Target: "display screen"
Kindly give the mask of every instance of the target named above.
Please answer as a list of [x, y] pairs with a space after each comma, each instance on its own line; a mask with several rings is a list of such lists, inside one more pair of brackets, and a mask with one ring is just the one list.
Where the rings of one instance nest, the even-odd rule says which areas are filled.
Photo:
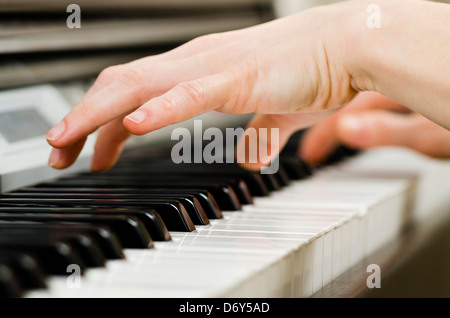
[[8, 143], [12, 143], [40, 136], [44, 136], [47, 131], [52, 127], [35, 109], [29, 108], [30, 109], [0, 113], [0, 134], [5, 138]]

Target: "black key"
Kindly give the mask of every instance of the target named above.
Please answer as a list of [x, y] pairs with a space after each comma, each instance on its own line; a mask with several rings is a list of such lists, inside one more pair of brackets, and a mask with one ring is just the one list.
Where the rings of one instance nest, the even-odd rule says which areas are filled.
[[[0, 223], [0, 231], [25, 230], [34, 230], [38, 231], [41, 230], [47, 232], [52, 231], [57, 235], [65, 234], [71, 231], [78, 231], [82, 233], [88, 233], [96, 242], [99, 248], [101, 248], [103, 255], [108, 259], [122, 259], [125, 257], [123, 253], [123, 248], [117, 237], [107, 226], [78, 223], [69, 223], [71, 224], [59, 223], [17, 222], [8, 222], [6, 223]], [[30, 211], [30, 208], [13, 208], [0, 208], [0, 213], [7, 211], [10, 213], [26, 213]], [[49, 213], [49, 208], [31, 208], [36, 213]], [[64, 209], [58, 209], [57, 213], [65, 213]], [[78, 210], [79, 213], [82, 213]]]
[[[84, 264], [88, 267], [104, 267], [106, 259], [103, 254], [97, 243], [88, 233], [84, 233], [78, 230], [70, 228], [66, 228], [63, 233], [62, 231], [54, 232], [53, 238], [58, 239], [62, 239], [68, 242], [72, 247], [78, 254], [82, 259]], [[13, 227], [9, 227], [6, 229], [10, 234], [22, 233], [26, 228]]]
[[361, 151], [357, 149], [352, 148], [347, 146], [342, 146], [342, 149], [341, 149], [345, 157], [348, 158], [358, 155]]
[[[187, 176], [194, 178], [208, 176], [223, 178], [224, 177], [238, 179], [242, 179], [246, 184], [248, 190], [251, 196], [267, 196], [269, 192], [261, 176], [257, 173], [246, 170], [236, 165], [226, 164], [222, 164], [200, 165], [196, 164], [192, 165], [185, 164], [175, 165], [172, 163], [162, 163], [159, 162], [149, 167], [143, 167], [140, 173], [164, 175]], [[110, 171], [105, 172], [106, 175], [117, 176], [129, 175], [133, 172], [133, 168], [126, 167]], [[247, 198], [246, 200], [251, 200], [251, 198]]]
[[289, 185], [290, 181], [290, 179], [282, 164], [280, 164], [278, 169], [276, 173], [274, 173], [274, 175], [278, 182], [281, 186], [285, 186]]
[[[175, 196], [171, 195], [164, 196], [162, 195], [157, 195], [154, 197], [167, 198], [181, 201], [186, 209], [194, 224], [201, 225], [206, 225], [210, 223], [210, 222], [202, 206], [196, 197], [192, 195]], [[140, 198], [143, 199], [142, 195]]]
[[59, 180], [49, 183], [43, 183], [36, 187], [54, 187], [58, 188], [65, 187], [73, 188], [75, 187], [120, 188], [126, 188], [155, 189], [163, 188], [176, 189], [204, 189], [210, 192], [222, 210], [241, 210], [241, 205], [232, 187], [226, 184], [220, 183], [206, 183], [202, 181], [190, 181], [162, 180], [144, 180], [121, 179], [109, 180], [87, 179], [76, 179], [67, 179]]
[[108, 227], [100, 225], [96, 226], [90, 225], [86, 225], [82, 224], [78, 225], [71, 224], [70, 227], [78, 229], [84, 232], [85, 231], [90, 234], [92, 238], [96, 240], [98, 245], [101, 249], [104, 255], [108, 259], [124, 259], [123, 247], [118, 238]]
[[156, 210], [163, 220], [166, 226], [169, 231], [193, 231], [195, 227], [185, 208], [179, 201], [173, 200], [157, 200], [151, 199], [139, 200], [123, 199], [125, 200], [113, 199], [58, 199], [54, 198], [50, 200], [48, 199], [28, 198], [16, 199], [4, 198], [0, 200], [0, 207], [10, 207], [14, 206], [19, 207], [67, 207], [90, 208], [128, 208], [137, 209]]
[[312, 169], [307, 163], [300, 159], [295, 157], [286, 157], [281, 159], [281, 163], [289, 177], [294, 180], [303, 179], [308, 177], [312, 175]]
[[27, 188], [21, 188], [14, 193], [42, 193], [55, 194], [59, 193], [72, 194], [89, 194], [110, 195], [119, 194], [137, 196], [143, 196], [144, 199], [148, 195], [155, 196], [188, 195], [193, 195], [200, 203], [208, 219], [219, 219], [223, 218], [221, 210], [214, 198], [207, 190], [201, 189], [150, 189], [128, 188], [58, 188], [31, 187]]
[[64, 236], [71, 245], [78, 253], [87, 267], [104, 267], [106, 260], [105, 256], [98, 245], [97, 245], [96, 241], [92, 239], [88, 233], [83, 233], [79, 231], [65, 230]]
[[9, 221], [23, 221], [46, 222], [61, 222], [82, 223], [106, 225], [114, 231], [118, 237], [122, 245], [129, 248], [149, 248], [153, 246], [152, 240], [147, 230], [140, 220], [136, 217], [117, 214], [118, 215], [107, 215], [97, 214], [93, 215], [85, 214], [61, 214], [21, 213], [10, 213], [4, 212], [0, 214], [0, 220]]
[[285, 158], [281, 160], [280, 161], [280, 166], [281, 164], [284, 168], [287, 174], [291, 180], [299, 180], [305, 177], [302, 172], [298, 167], [293, 161], [294, 160], [286, 160], [286, 158]]
[[[138, 167], [139, 174], [143, 173], [147, 174], [158, 175], [187, 176], [191, 178], [202, 178], [206, 177], [211, 178], [227, 178], [242, 179], [245, 183], [252, 196], [265, 196], [269, 194], [269, 192], [259, 173], [254, 172], [244, 169], [237, 164], [175, 164], [169, 160], [159, 160], [150, 164], [139, 166]], [[136, 171], [136, 166], [131, 167], [118, 167], [102, 174], [110, 175], [116, 177], [133, 175]]]
[[21, 297], [24, 292], [20, 285], [18, 280], [11, 267], [5, 264], [0, 261], [0, 297], [3, 298], [7, 297], [14, 298]]
[[319, 165], [323, 166], [327, 166], [331, 165], [336, 164], [342, 161], [347, 157], [345, 152], [345, 148], [343, 146], [339, 146], [334, 149], [334, 151]]
[[320, 169], [324, 167], [332, 165], [337, 164], [349, 158], [358, 154], [358, 150], [353, 149], [343, 145], [338, 145], [333, 151], [325, 160], [320, 163], [315, 165], [314, 168], [316, 170]]
[[112, 175], [104, 174], [94, 174], [87, 177], [90, 179], [114, 181], [119, 180], [133, 180], [140, 182], [166, 183], [168, 182], [178, 184], [190, 184], [202, 186], [205, 184], [218, 184], [226, 185], [232, 188], [241, 205], [242, 204], [249, 204], [253, 202], [252, 196], [245, 182], [241, 179], [222, 176], [210, 175], [192, 175], [180, 174], [172, 172], [160, 173], [162, 172], [153, 172], [149, 173], [141, 172], [137, 175], [121, 174]]
[[85, 265], [75, 249], [64, 239], [59, 238], [57, 239], [52, 236], [53, 233], [46, 232], [41, 230], [37, 231], [30, 230], [28, 231], [14, 231], [8, 230], [8, 233], [0, 232], [0, 250], [10, 250], [30, 253], [34, 256], [38, 258], [39, 262], [42, 266], [43, 271], [48, 274], [59, 275], [66, 275], [67, 267], [72, 264], [78, 264], [80, 271], [82, 274], [86, 269]]
[[261, 174], [262, 178], [266, 185], [270, 192], [271, 191], [275, 191], [280, 189], [281, 187], [281, 186], [278, 181], [274, 174]]
[[[266, 189], [270, 192], [271, 191], [277, 190], [281, 188], [281, 186], [277, 178], [274, 174], [265, 174], [258, 172], [250, 172], [244, 169], [237, 164], [217, 164], [216, 168], [221, 170], [225, 173], [229, 172], [230, 173], [243, 173], [243, 171], [247, 172], [245, 175], [245, 173], [240, 177], [247, 180], [250, 173], [260, 176], [259, 182], [263, 182], [264, 186], [258, 186], [260, 190], [264, 187]], [[267, 195], [268, 193], [264, 194], [260, 194], [259, 196], [263, 195]], [[252, 184], [255, 185], [255, 183]], [[251, 186], [248, 187], [251, 188]]]
[[299, 146], [300, 143], [304, 133], [307, 130], [303, 129], [305, 130], [300, 130], [291, 135], [287, 142], [281, 151], [280, 155], [280, 159], [287, 156], [291, 157], [298, 156], [298, 152]]
[[18, 199], [22, 198], [44, 200], [51, 202], [54, 199], [68, 199], [66, 200], [75, 199], [104, 200], [120, 200], [128, 202], [137, 200], [140, 201], [152, 201], [159, 202], [165, 200], [174, 200], [178, 201], [183, 205], [190, 217], [193, 223], [199, 225], [205, 225], [210, 223], [208, 218], [205, 213], [201, 204], [193, 195], [186, 194], [182, 195], [170, 194], [149, 194], [145, 195], [137, 194], [108, 194], [86, 193], [53, 193], [44, 192], [40, 193], [8, 193], [0, 195], [0, 199]]
[[[222, 171], [203, 172], [206, 173], [212, 173], [213, 175], [217, 175], [222, 177], [227, 176], [231, 178], [239, 178], [245, 181], [247, 185], [248, 190], [252, 196], [267, 196], [270, 192], [267, 187], [266, 184], [260, 174], [244, 170], [240, 171], [237, 168], [236, 171], [227, 171], [227, 167], [225, 165]], [[253, 203], [253, 200], [250, 202], [248, 203]]]
[[[135, 216], [141, 220], [145, 226], [151, 237], [155, 241], [166, 241], [171, 240], [170, 234], [162, 219], [159, 214], [152, 210], [145, 210], [118, 208], [77, 208], [73, 207], [51, 208], [47, 208], [37, 207], [31, 210], [26, 208], [22, 210], [19, 206], [13, 209], [14, 212], [31, 213], [56, 213], [79, 214], [95, 214], [114, 215], [119, 214]], [[66, 197], [66, 194], [57, 194], [50, 195], [46, 193], [42, 194], [36, 193], [26, 193], [18, 197], [28, 198], [26, 199], [37, 198], [41, 199], [48, 198], [56, 198], [61, 199]], [[19, 198], [13, 194], [2, 194], [3, 198]], [[6, 211], [6, 212], [11, 211], [12, 207], [5, 208], [0, 205], [0, 213]], [[77, 197], [77, 195], [67, 194], [68, 197]], [[52, 200], [46, 199], [45, 201], [50, 201]]]
[[45, 281], [46, 277], [38, 263], [37, 259], [30, 254], [22, 252], [10, 250], [4, 250], [0, 249], [0, 263], [9, 265], [14, 272], [21, 286], [27, 289], [46, 288], [46, 283]]

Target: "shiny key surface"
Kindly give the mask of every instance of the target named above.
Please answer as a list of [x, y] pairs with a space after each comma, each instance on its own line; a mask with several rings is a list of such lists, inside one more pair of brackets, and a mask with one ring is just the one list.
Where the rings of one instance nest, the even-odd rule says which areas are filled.
[[[68, 290], [61, 277], [53, 276], [48, 279], [48, 288], [42, 291], [30, 291], [26, 297], [229, 297], [251, 296], [302, 297], [309, 296], [333, 280], [358, 261], [394, 237], [402, 224], [401, 216], [403, 204], [414, 173], [396, 176], [369, 172], [385, 169], [384, 165], [391, 160], [389, 156], [375, 154], [375, 158], [355, 156], [342, 151], [323, 166], [311, 168], [293, 157], [280, 159], [283, 169], [280, 174], [267, 177], [257, 174], [258, 178], [243, 178], [244, 174], [229, 174], [246, 183], [253, 202], [248, 204], [238, 196], [232, 184], [222, 183], [232, 190], [239, 205], [227, 210], [224, 203], [220, 204], [221, 218], [209, 218], [209, 223], [202, 225], [196, 223], [191, 231], [170, 231], [171, 241], [153, 241], [153, 248], [124, 250], [125, 259], [108, 260], [106, 268], [88, 268], [83, 278], [81, 290]], [[190, 189], [194, 185], [206, 185], [207, 176], [196, 184], [188, 179], [206, 174], [186, 168], [181, 182], [165, 181], [161, 176], [150, 182], [137, 178], [124, 178], [119, 176], [133, 170], [132, 163], [109, 173], [107, 178], [86, 175], [57, 181], [53, 186], [46, 183], [22, 191], [29, 193], [39, 193], [39, 189], [54, 189], [56, 193], [70, 193], [71, 189], [91, 189], [84, 193], [111, 191], [126, 192], [128, 188], [140, 191], [161, 191], [161, 197], [167, 189], [174, 191]], [[251, 190], [257, 184], [264, 184], [267, 193], [257, 195]], [[412, 161], [407, 164], [413, 171], [419, 166]], [[216, 200], [214, 193], [209, 189], [197, 187], [207, 191]], [[374, 170], [373, 162], [382, 166]], [[213, 174], [213, 167], [206, 172]], [[115, 181], [114, 174], [121, 178]], [[147, 166], [149, 174], [152, 168]]]

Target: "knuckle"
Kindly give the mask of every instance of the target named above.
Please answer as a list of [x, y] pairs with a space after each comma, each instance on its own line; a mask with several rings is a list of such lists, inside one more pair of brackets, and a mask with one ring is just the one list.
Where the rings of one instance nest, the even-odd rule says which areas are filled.
[[230, 69], [230, 71], [235, 77], [239, 78], [243, 78], [246, 80], [245, 81], [253, 83], [257, 77], [258, 75], [258, 70], [260, 69], [259, 64], [259, 59], [257, 56], [253, 55], [249, 55], [244, 59], [238, 62], [234, 67]]
[[91, 107], [91, 105], [86, 99], [82, 99], [72, 113], [72, 116], [76, 116], [80, 118], [90, 118], [89, 122], [94, 123], [96, 118], [96, 116], [94, 116], [94, 107]]
[[175, 100], [173, 98], [165, 97], [160, 99], [159, 100], [159, 108], [160, 106], [162, 111], [163, 109], [164, 117], [166, 122], [174, 123], [176, 120], [177, 115], [176, 112]]
[[190, 102], [198, 104], [203, 103], [205, 99], [205, 94], [202, 86], [196, 81], [193, 81], [189, 82], [184, 82], [179, 84], [178, 87], [182, 92], [182, 93], [186, 99]]
[[202, 46], [211, 44], [215, 42], [221, 37], [219, 33], [209, 33], [211, 34], [202, 35], [190, 41], [191, 45], [198, 46]]
[[174, 111], [175, 107], [174, 103], [175, 103], [173, 99], [165, 97], [166, 98], [161, 98], [160, 101], [159, 100], [161, 106], [166, 114], [170, 114]]
[[106, 68], [101, 71], [98, 77], [98, 80], [102, 82], [108, 82], [121, 75], [121, 67], [117, 65], [115, 66], [111, 66]]
[[228, 102], [223, 106], [235, 113], [239, 113], [251, 111], [254, 111], [253, 107], [263, 101], [258, 101], [258, 96], [254, 94], [254, 89], [258, 76], [258, 61], [256, 57], [251, 56], [241, 61], [223, 73], [224, 81], [232, 82], [233, 90], [229, 97]]
[[120, 75], [119, 79], [125, 86], [134, 90], [135, 89], [139, 88], [144, 82], [145, 75], [143, 71], [138, 69], [133, 69], [125, 72], [121, 75]]

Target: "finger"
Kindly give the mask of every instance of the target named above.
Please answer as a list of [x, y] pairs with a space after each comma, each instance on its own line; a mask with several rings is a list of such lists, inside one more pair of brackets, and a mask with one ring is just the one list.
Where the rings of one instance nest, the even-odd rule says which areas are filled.
[[299, 150], [299, 156], [311, 164], [317, 164], [326, 159], [333, 151], [338, 144], [338, 140], [336, 128], [341, 116], [355, 112], [368, 111], [372, 109], [386, 109], [404, 112], [408, 109], [407, 108], [384, 96], [378, 93], [370, 92], [366, 92], [362, 93], [359, 93], [348, 105], [340, 110], [335, 114], [325, 119], [305, 132], [302, 138]]
[[337, 116], [333, 115], [305, 131], [302, 135], [299, 150], [299, 156], [304, 160], [313, 165], [318, 164], [329, 156], [336, 147], [338, 143], [338, 141], [335, 130], [337, 120]]
[[[52, 147], [62, 148], [70, 146], [85, 135], [89, 134], [105, 123], [119, 116], [127, 113], [140, 106], [150, 98], [161, 94], [182, 81], [187, 81], [208, 73], [207, 61], [212, 58], [216, 63], [218, 58], [222, 58], [226, 61], [227, 57], [217, 53], [222, 45], [231, 45], [248, 31], [244, 30], [239, 30], [201, 36], [165, 53], [136, 60], [126, 64], [109, 67], [102, 71], [89, 91], [61, 123], [47, 133], [47, 140]], [[142, 85], [151, 88], [151, 92], [140, 89]], [[90, 119], [83, 121], [82, 117], [90, 114]], [[217, 54], [208, 54], [215, 51]], [[71, 124], [76, 121], [78, 125]]]
[[131, 69], [121, 75], [115, 80], [91, 96], [82, 99], [64, 119], [47, 133], [47, 140], [53, 147], [60, 148], [68, 147], [94, 131], [101, 126], [118, 117], [126, 115], [152, 98], [160, 95], [184, 80], [190, 80], [208, 72], [208, 67], [203, 58], [196, 57], [192, 60], [186, 61], [182, 60], [154, 65], [148, 68]]
[[244, 168], [255, 171], [262, 170], [272, 162], [278, 155], [281, 150], [286, 144], [292, 134], [297, 131], [313, 124], [330, 113], [324, 111], [324, 113], [306, 114], [294, 114], [260, 115], [255, 116], [248, 125], [243, 136], [239, 139], [236, 151], [238, 161]]
[[339, 118], [337, 125], [337, 137], [339, 141], [351, 147], [362, 149], [386, 145], [399, 146], [411, 146], [411, 133], [416, 124], [414, 120], [411, 120], [411, 116], [407, 116], [399, 114], [378, 110], [372, 110], [374, 111], [349, 114], [344, 115]]
[[[217, 50], [218, 47], [224, 44], [230, 44], [231, 40], [236, 41], [244, 30], [225, 32], [218, 34], [211, 34], [199, 37], [163, 54], [155, 55], [136, 60], [125, 64], [109, 67], [102, 71], [94, 83], [85, 95], [83, 99], [85, 100], [90, 98], [109, 85], [134, 68], [140, 69], [147, 67], [152, 64], [172, 61], [178, 59], [184, 59], [198, 53], [200, 51], [204, 53], [210, 50]], [[67, 141], [65, 148], [61, 148], [58, 152], [58, 157], [61, 162], [72, 162], [77, 158], [82, 149], [78, 147], [76, 141]], [[120, 144], [108, 141], [108, 137], [101, 137], [96, 145], [96, 149], [107, 149], [112, 161], [117, 160], [117, 151], [123, 148], [124, 141]], [[67, 120], [64, 120], [58, 127], [47, 133], [49, 143], [54, 146], [58, 146], [58, 136], [65, 133], [67, 128]], [[100, 165], [100, 157], [108, 158], [94, 153], [94, 157], [92, 165], [93, 170], [107, 168]], [[111, 140], [115, 140], [122, 139], [125, 134], [117, 124], [118, 131], [117, 136], [111, 135]], [[64, 142], [60, 142], [59, 147], [64, 146]], [[104, 141], [106, 146], [101, 146]], [[116, 148], [111, 145], [116, 144]], [[72, 147], [69, 145], [75, 143]], [[84, 103], [81, 100], [80, 104]]]
[[[62, 122], [47, 133], [47, 139], [52, 146], [61, 148], [59, 158], [67, 157], [67, 161], [73, 161], [73, 157], [78, 156], [71, 145], [76, 143], [77, 138], [82, 138], [110, 120], [121, 117], [143, 102], [132, 102], [134, 97], [139, 97], [139, 92], [134, 93], [133, 89], [139, 89], [139, 82], [142, 82], [142, 86], [149, 88], [150, 92], [144, 93], [140, 100], [145, 100], [153, 95], [160, 94], [181, 80], [180, 74], [186, 78], [195, 77], [196, 73], [189, 70], [194, 69], [199, 72], [205, 72], [204, 68], [192, 62], [207, 61], [204, 53], [195, 60], [188, 62], [184, 61], [174, 61], [170, 67], [166, 65], [155, 67], [152, 71], [154, 86], [151, 80], [146, 81], [141, 78], [146, 78], [144, 69], [149, 69], [149, 63], [158, 63], [167, 62], [177, 57], [188, 56], [195, 53], [195, 49], [200, 45], [208, 45], [216, 48], [213, 44], [218, 44], [226, 39], [226, 35], [202, 37], [167, 53], [138, 60], [129, 63], [108, 68], [103, 71], [81, 101], [75, 108]], [[121, 91], [127, 99], [123, 101], [112, 98]], [[158, 74], [162, 72], [166, 78], [165, 82]], [[124, 85], [129, 88], [128, 92], [120, 87]], [[99, 163], [96, 158], [94, 170]], [[101, 137], [100, 143], [108, 139]], [[112, 152], [111, 146], [104, 146]], [[102, 148], [98, 141], [97, 149]], [[123, 107], [123, 105], [128, 103], [128, 107]], [[189, 67], [192, 63], [196, 67]], [[62, 136], [66, 134], [66, 141]], [[108, 104], [108, 98], [112, 101]], [[71, 126], [74, 131], [70, 132]]]
[[[95, 146], [94, 154], [91, 165], [91, 171], [98, 172], [110, 169], [117, 161], [125, 145], [126, 140], [131, 136], [130, 132], [123, 126], [123, 117], [119, 115], [119, 117], [106, 124], [100, 129]], [[128, 64], [127, 67], [128, 71], [131, 67], [135, 67], [144, 62], [142, 59]], [[168, 60], [168, 56], [159, 56], [152, 61], [154, 62]]]
[[444, 128], [417, 114], [408, 116], [380, 111], [374, 111], [370, 113], [355, 114], [343, 116], [338, 125], [338, 138], [345, 144], [360, 149], [364, 149], [381, 146], [399, 146], [408, 147], [429, 156], [442, 158], [450, 156], [450, 132]]
[[58, 148], [53, 149], [50, 155], [48, 163], [49, 166], [56, 169], [63, 169], [73, 164], [81, 151], [87, 139], [88, 138], [83, 138], [75, 143], [72, 147], [65, 149], [56, 149]]
[[110, 122], [101, 128], [98, 135], [91, 167], [91, 171], [98, 172], [106, 170], [112, 167], [117, 161], [125, 145], [126, 140], [130, 137], [130, 133], [122, 124], [122, 119], [120, 118]]
[[153, 64], [167, 62], [190, 57], [200, 52], [206, 53], [209, 50], [215, 50], [219, 46], [238, 40], [244, 33], [242, 29], [238, 31], [231, 31], [214, 34], [209, 34], [198, 37], [177, 47], [166, 52], [145, 57], [123, 64], [115, 65], [108, 67], [101, 72], [94, 83], [85, 94], [85, 97], [92, 96], [128, 71], [135, 68], [147, 68]]
[[130, 115], [126, 116], [123, 122], [125, 127], [132, 133], [136, 135], [142, 135], [166, 126], [184, 121], [227, 104], [232, 99], [239, 84], [237, 79], [229, 72], [217, 74], [208, 76], [188, 82], [182, 82], [166, 93], [149, 101]]
[[[91, 166], [91, 171], [103, 171], [112, 167], [118, 159], [122, 151], [126, 141], [131, 135], [129, 131], [125, 129], [122, 123], [122, 117], [119, 117], [102, 127], [99, 133]], [[227, 38], [221, 35], [220, 37], [215, 37], [208, 36], [206, 40], [205, 37], [200, 38], [196, 41], [192, 41], [164, 55], [137, 60], [126, 65], [127, 69], [122, 69], [122, 71], [129, 69], [132, 67], [144, 66], [144, 63], [148, 63], [151, 59], [152, 62], [160, 62], [169, 60], [184, 55], [194, 54], [197, 46], [200, 44], [206, 44], [210, 45], [214, 43], [217, 45], [222, 42]]]
[[[86, 100], [90, 98], [118, 79], [124, 74], [136, 67], [142, 68], [149, 63], [160, 63], [165, 61], [169, 61], [177, 56], [183, 56], [181, 54], [190, 55], [182, 52], [187, 50], [182, 46], [177, 49], [170, 51], [166, 54], [162, 54], [141, 59], [125, 64], [109, 67], [102, 71], [94, 83], [89, 89], [82, 99]], [[53, 165], [58, 165], [61, 169], [68, 166], [63, 163], [74, 162], [81, 152], [82, 148], [78, 147], [78, 143], [76, 141], [74, 145], [70, 145], [60, 149], [58, 152], [58, 156], [54, 155], [53, 159], [55, 161], [57, 157], [60, 162], [52, 162]], [[117, 149], [113, 152], [111, 142], [105, 141], [108, 144], [102, 147], [101, 143], [109, 138], [105, 137], [100, 137], [100, 144], [97, 140], [96, 149], [108, 149], [110, 155], [114, 157], [117, 155], [117, 150], [122, 147], [117, 144]], [[57, 135], [65, 131], [67, 122], [65, 119], [62, 125], [59, 126], [60, 131], [57, 129], [47, 133], [47, 139], [51, 145], [52, 143], [52, 134]], [[100, 171], [107, 168], [100, 165], [99, 157], [103, 157], [94, 152], [94, 156], [92, 166], [96, 171], [97, 167]], [[121, 138], [122, 129], [118, 126], [119, 134], [116, 138], [112, 134], [112, 140]], [[111, 131], [111, 129], [106, 130]]]
[[[52, 153], [49, 159], [49, 166], [54, 167], [58, 167], [58, 169], [62, 169], [66, 168], [74, 163], [79, 156], [83, 148], [78, 146], [81, 141], [84, 145], [88, 137], [84, 137], [78, 142], [71, 146], [64, 148], [60, 148], [57, 150], [52, 150]], [[98, 80], [94, 83], [86, 93], [84, 98], [88, 98], [95, 94], [103, 88], [111, 83], [116, 77], [110, 76], [112, 77], [102, 77], [102, 81]], [[118, 65], [113, 68], [122, 71], [126, 69], [126, 65]], [[95, 158], [95, 152], [94, 155]]]

